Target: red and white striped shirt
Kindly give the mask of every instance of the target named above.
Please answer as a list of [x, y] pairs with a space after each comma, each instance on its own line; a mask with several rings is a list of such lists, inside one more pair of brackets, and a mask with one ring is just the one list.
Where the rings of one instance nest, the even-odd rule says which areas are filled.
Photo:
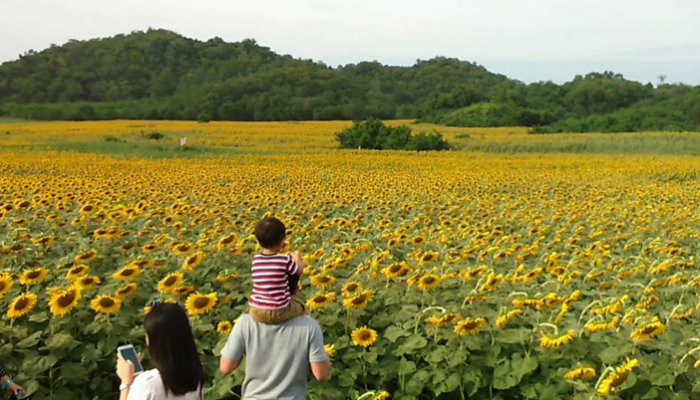
[[276, 254], [272, 255], [258, 254], [253, 257], [252, 266], [253, 291], [248, 303], [254, 307], [263, 309], [272, 310], [282, 309], [288, 306], [291, 301], [291, 296], [289, 284], [289, 277], [298, 273], [298, 267], [289, 254]]

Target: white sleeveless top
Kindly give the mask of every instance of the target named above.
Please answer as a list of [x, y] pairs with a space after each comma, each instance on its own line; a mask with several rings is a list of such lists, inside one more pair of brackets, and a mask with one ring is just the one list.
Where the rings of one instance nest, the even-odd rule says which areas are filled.
[[175, 395], [171, 393], [166, 395], [163, 383], [158, 370], [156, 368], [142, 372], [136, 376], [130, 388], [128, 395], [127, 400], [202, 400], [202, 395], [200, 389], [181, 395]]

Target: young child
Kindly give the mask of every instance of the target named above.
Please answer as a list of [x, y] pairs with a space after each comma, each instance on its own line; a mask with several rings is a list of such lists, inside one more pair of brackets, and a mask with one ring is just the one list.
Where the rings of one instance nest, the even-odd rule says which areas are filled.
[[283, 223], [277, 218], [271, 217], [260, 220], [257, 224], [255, 230], [255, 236], [263, 251], [253, 257], [252, 268], [253, 289], [249, 301], [249, 314], [255, 321], [268, 324], [279, 324], [305, 313], [305, 307], [302, 302], [293, 297], [297, 290], [304, 266], [301, 256], [298, 251], [286, 254], [278, 253], [285, 247], [286, 229]]

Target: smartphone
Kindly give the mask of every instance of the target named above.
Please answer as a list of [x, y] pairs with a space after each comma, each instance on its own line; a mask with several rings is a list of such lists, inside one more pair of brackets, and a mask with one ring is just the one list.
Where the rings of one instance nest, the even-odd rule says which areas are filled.
[[18, 389], [16, 393], [14, 395], [14, 399], [17, 400], [25, 400], [29, 399], [29, 397], [23, 389]]
[[122, 357], [126, 360], [130, 361], [134, 364], [136, 373], [142, 372], [143, 368], [139, 360], [135, 349], [133, 345], [129, 344], [127, 345], [119, 346], [117, 350]]

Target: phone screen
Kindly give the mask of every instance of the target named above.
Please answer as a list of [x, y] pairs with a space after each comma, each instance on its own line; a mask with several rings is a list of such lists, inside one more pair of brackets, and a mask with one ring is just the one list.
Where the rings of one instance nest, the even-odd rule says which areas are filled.
[[131, 344], [126, 346], [122, 346], [118, 348], [118, 350], [122, 357], [126, 360], [130, 360], [134, 364], [135, 368], [135, 372], [143, 372], [143, 367], [142, 367], [135, 349]]

